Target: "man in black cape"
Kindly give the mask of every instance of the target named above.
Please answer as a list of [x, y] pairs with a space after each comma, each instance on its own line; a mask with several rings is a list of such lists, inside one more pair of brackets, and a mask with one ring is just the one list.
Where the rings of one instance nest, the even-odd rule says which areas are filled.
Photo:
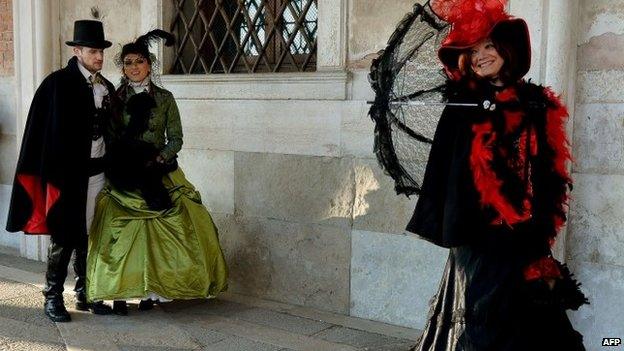
[[66, 322], [71, 320], [63, 302], [63, 287], [72, 253], [75, 257], [73, 265], [76, 277], [76, 309], [99, 314], [110, 314], [111, 308], [101, 302], [89, 304], [86, 298], [86, 276], [87, 234], [93, 215], [95, 198], [104, 183], [103, 162], [105, 141], [109, 138], [115, 117], [114, 86], [98, 73], [102, 68], [104, 50], [113, 44], [105, 40], [102, 22], [91, 20], [81, 20], [74, 23], [74, 40], [65, 43], [73, 48], [74, 55], [66, 67], [54, 72], [45, 78], [35, 94], [29, 112], [17, 166], [7, 224], [7, 231], [51, 235], [51, 243], [48, 250], [44, 309], [47, 316], [54, 322]]

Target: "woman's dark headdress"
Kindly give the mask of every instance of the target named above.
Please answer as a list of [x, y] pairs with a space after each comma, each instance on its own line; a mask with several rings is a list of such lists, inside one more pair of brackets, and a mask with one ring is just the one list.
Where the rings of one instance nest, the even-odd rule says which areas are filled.
[[116, 62], [118, 66], [122, 66], [124, 57], [129, 54], [139, 54], [143, 56], [151, 62], [153, 63], [154, 55], [150, 53], [149, 49], [152, 43], [160, 38], [165, 40], [165, 45], [169, 46], [173, 45], [175, 41], [175, 37], [171, 34], [165, 31], [159, 29], [155, 29], [139, 37], [133, 42], [128, 43], [123, 46], [121, 51], [116, 58]]
[[451, 79], [459, 78], [458, 58], [462, 52], [489, 37], [498, 42], [509, 43], [515, 48], [514, 52], [517, 56], [518, 68], [515, 73], [518, 77], [522, 77], [529, 71], [531, 58], [530, 37], [528, 27], [525, 21], [520, 18], [514, 18], [505, 11], [507, 0], [435, 0], [431, 2], [432, 11], [441, 19], [451, 25], [451, 29], [438, 51], [438, 55]]
[[[148, 59], [152, 67], [151, 74], [151, 81], [158, 83], [158, 75], [160, 63], [156, 56], [149, 51], [149, 49], [155, 40], [163, 39], [165, 46], [171, 46], [175, 43], [175, 39], [174, 35], [163, 30], [155, 29], [139, 37], [133, 42], [128, 43], [122, 46], [121, 51], [116, 56], [114, 60], [116, 65], [120, 68], [123, 68], [123, 60], [126, 55], [131, 54], [138, 54]], [[124, 78], [122, 76], [122, 83], [124, 82]]]

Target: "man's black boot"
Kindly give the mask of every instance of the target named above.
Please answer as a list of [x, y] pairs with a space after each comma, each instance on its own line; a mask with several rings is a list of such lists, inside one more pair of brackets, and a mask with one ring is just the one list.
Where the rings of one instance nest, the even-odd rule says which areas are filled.
[[48, 258], [46, 276], [46, 284], [43, 291], [45, 297], [44, 310], [45, 314], [54, 322], [69, 322], [71, 318], [64, 305], [63, 297], [64, 283], [67, 273], [67, 269], [71, 256], [72, 249], [67, 247], [66, 248], [53, 242], [49, 244], [48, 253]]
[[72, 320], [64, 305], [63, 297], [59, 297], [49, 298], [47, 296], [44, 305], [44, 310], [46, 315], [54, 322], [68, 322]]
[[112, 308], [101, 301], [90, 303], [87, 302], [86, 293], [86, 274], [87, 248], [75, 248], [74, 267], [76, 283], [74, 291], [75, 291], [76, 303], [76, 309], [82, 311], [90, 311], [94, 314], [103, 315], [112, 314]]

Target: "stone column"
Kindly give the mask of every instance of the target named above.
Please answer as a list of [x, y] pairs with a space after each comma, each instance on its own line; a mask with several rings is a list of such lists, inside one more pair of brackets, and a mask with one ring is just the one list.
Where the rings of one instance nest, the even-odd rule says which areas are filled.
[[[554, 91], [560, 94], [568, 107], [571, 116], [573, 116], [575, 103], [576, 55], [577, 24], [579, 19], [579, 0], [513, 0], [510, 4], [510, 12], [515, 16], [523, 18], [527, 21], [530, 30], [532, 43], [532, 66], [529, 76], [537, 83], [552, 87]], [[565, 257], [566, 230], [564, 229], [560, 235], [553, 252], [557, 258], [563, 261]], [[567, 127], [570, 140], [572, 136], [573, 118], [570, 118]]]
[[317, 58], [317, 71], [344, 71], [346, 60], [346, 22], [347, 0], [318, 0], [318, 11]]
[[[579, 17], [579, 0], [549, 0], [548, 31], [544, 80], [544, 84], [552, 87], [556, 92], [560, 94], [568, 109], [570, 117], [567, 126], [567, 130], [571, 143], [572, 141], [575, 106], [576, 79], [577, 65], [577, 32]], [[554, 253], [560, 261], [564, 261], [566, 256], [567, 228], [564, 228], [555, 246]]]
[[[13, 3], [14, 30], [16, 93], [16, 132], [17, 144], [20, 146], [31, 101], [37, 88], [44, 78], [58, 66], [58, 54], [59, 50], [58, 33], [59, 29], [58, 0], [20, 0]], [[23, 236], [19, 251], [23, 257], [38, 260], [45, 260], [49, 236]]]

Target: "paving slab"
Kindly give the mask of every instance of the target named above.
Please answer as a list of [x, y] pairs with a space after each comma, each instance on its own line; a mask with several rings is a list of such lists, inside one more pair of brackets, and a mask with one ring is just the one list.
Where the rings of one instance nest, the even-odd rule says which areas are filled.
[[67, 350], [59, 332], [55, 326], [42, 312], [42, 298], [39, 289], [26, 284], [0, 278], [0, 292], [3, 297], [0, 301], [0, 350], [19, 350], [30, 351]]
[[190, 300], [174, 301], [162, 304], [159, 307], [164, 311], [171, 314], [196, 315], [217, 315], [225, 317], [232, 317], [249, 310], [253, 308], [252, 306], [236, 302], [218, 299], [213, 299], [209, 300]]
[[404, 350], [409, 349], [411, 341], [403, 340], [389, 336], [338, 326], [333, 327], [313, 335], [316, 338], [318, 338], [332, 342], [346, 344], [362, 350], [377, 350], [393, 345], [405, 346]]
[[10, 280], [0, 279], [0, 301], [4, 300], [11, 299], [26, 295], [32, 294], [38, 292], [39, 290], [31, 285], [20, 283]]
[[75, 302], [71, 288], [72, 280], [68, 279], [66, 284], [65, 303], [72, 317], [72, 323], [53, 323], [42, 313], [43, 299], [41, 294], [44, 278], [45, 264], [17, 258], [13, 260], [0, 254], [0, 350], [17, 350], [40, 351], [54, 350], [81, 351], [153, 351], [211, 350], [240, 351], [362, 351], [366, 350], [387, 351], [409, 350], [419, 332], [410, 329], [292, 305], [233, 294], [224, 294], [220, 299], [180, 301], [156, 305], [151, 311], [137, 311], [137, 300], [129, 302], [129, 316], [100, 316], [78, 311], [73, 308]]
[[211, 351], [244, 351], [248, 350], [261, 351], [279, 351], [283, 350], [283, 348], [273, 345], [263, 343], [236, 336], [232, 336], [225, 339], [219, 342], [203, 347], [202, 350]]
[[197, 349], [201, 346], [182, 329], [183, 326], [172, 323], [165, 312], [159, 309], [154, 310], [131, 313], [127, 316], [118, 316], [114, 315], [104, 316], [95, 315], [90, 313], [70, 311], [72, 318], [72, 323], [57, 323], [58, 328], [68, 348], [98, 350], [103, 349], [118, 350], [124, 347], [146, 347], [151, 348], [192, 350]]
[[293, 305], [262, 299], [255, 297], [226, 292], [220, 297], [229, 301], [235, 301], [239, 303], [247, 304], [283, 313], [313, 320], [320, 321], [353, 329], [360, 330], [390, 336], [401, 339], [416, 341], [422, 333], [421, 330], [388, 324], [376, 321], [353, 317], [306, 307]]
[[191, 329], [192, 327], [211, 330], [259, 342], [276, 346], [278, 350], [283, 348], [295, 350], [310, 351], [354, 351], [357, 349], [348, 345], [335, 343], [305, 335], [297, 334], [236, 319], [223, 318], [218, 316], [208, 318], [203, 318], [191, 323], [184, 324]]
[[261, 325], [287, 331], [298, 334], [307, 335], [311, 335], [334, 326], [332, 324], [301, 317], [289, 315], [284, 313], [280, 313], [263, 308], [253, 308], [236, 314], [236, 318]]
[[0, 246], [0, 266], [9, 267], [20, 269], [24, 271], [35, 273], [39, 273], [44, 274], [46, 270], [46, 264], [43, 262], [28, 259], [16, 256], [19, 255], [19, 250], [15, 250], [8, 248]]

